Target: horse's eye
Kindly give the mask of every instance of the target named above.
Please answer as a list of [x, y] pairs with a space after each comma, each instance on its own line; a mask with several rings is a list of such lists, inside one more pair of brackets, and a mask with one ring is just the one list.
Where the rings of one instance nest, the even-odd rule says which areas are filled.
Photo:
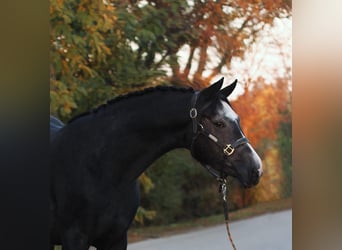
[[215, 122], [213, 122], [215, 126], [221, 128], [225, 127], [225, 124], [223, 122], [219, 121]]

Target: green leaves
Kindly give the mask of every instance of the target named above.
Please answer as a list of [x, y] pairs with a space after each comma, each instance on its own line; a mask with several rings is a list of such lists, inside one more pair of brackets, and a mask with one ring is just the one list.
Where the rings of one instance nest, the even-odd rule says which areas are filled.
[[[291, 9], [285, 1], [276, 2], [268, 1], [267, 8], [250, 1], [237, 0], [228, 6], [218, 1], [173, 1], [169, 0], [127, 1], [112, 0], [107, 1], [71, 0], [50, 0], [50, 55], [51, 81], [61, 81], [67, 86], [75, 84], [82, 89], [85, 82], [92, 81], [97, 87], [95, 92], [108, 87], [118, 93], [123, 93], [139, 88], [154, 85], [158, 82], [169, 82], [173, 84], [191, 86], [195, 88], [203, 88], [218, 74], [224, 69], [228, 68], [233, 57], [243, 57], [245, 51], [253, 41], [263, 23], [271, 23], [274, 18]], [[67, 95], [72, 105], [68, 105], [67, 113], [71, 116], [80, 111], [75, 108], [90, 106], [78, 103], [87, 99], [74, 99], [78, 94], [72, 92], [71, 87], [69, 92], [62, 95]], [[185, 44], [194, 52], [191, 56], [186, 56], [185, 68], [179, 63], [178, 54]], [[59, 98], [64, 99], [59, 92], [52, 91], [54, 100]], [[209, 60], [213, 56], [208, 54], [214, 47], [216, 60]], [[63, 101], [52, 101], [50, 105], [62, 105]], [[57, 110], [64, 109], [60, 106], [51, 108]], [[166, 70], [171, 71], [172, 76], [166, 74]], [[197, 68], [196, 73], [192, 71]]]
[[50, 113], [55, 115], [57, 114], [62, 117], [66, 117], [70, 115], [72, 111], [72, 109], [76, 109], [77, 105], [74, 99], [74, 94], [70, 90], [63, 82], [59, 81], [53, 81], [52, 83], [52, 87], [50, 90]]
[[[160, 17], [166, 13], [148, 5], [142, 8], [131, 6], [124, 2], [120, 2], [115, 9], [112, 3], [106, 4], [101, 1], [74, 0], [64, 1], [52, 0], [50, 7], [50, 39], [51, 43], [50, 52], [50, 63], [51, 73], [50, 84], [51, 88], [50, 92], [51, 96], [50, 108], [51, 112], [65, 120], [80, 112], [84, 112], [86, 108], [91, 108], [114, 96], [114, 91], [121, 93], [152, 84], [158, 77], [165, 76], [165, 72], [160, 69], [161, 63], [155, 67], [155, 58], [158, 53], [163, 53], [166, 48], [163, 44], [165, 40], [163, 23]], [[133, 47], [134, 42], [137, 48]]]
[[[114, 9], [112, 6], [106, 5], [101, 1], [94, 2], [83, 0], [56, 1], [52, 0], [50, 6], [50, 39], [51, 43], [50, 52], [50, 67], [51, 71], [50, 76], [50, 112], [58, 116], [62, 119], [67, 120], [77, 113], [85, 111], [83, 108], [88, 108], [98, 104], [99, 98], [104, 95], [100, 93], [106, 88], [100, 66], [107, 65], [107, 61], [112, 53], [111, 49], [106, 43], [106, 37], [116, 34], [110, 32], [116, 20]], [[90, 96], [94, 96], [95, 91], [99, 91], [98, 98], [93, 99], [98, 101], [91, 104]], [[89, 87], [89, 81], [93, 81], [96, 86]], [[91, 94], [87, 93], [91, 90]]]

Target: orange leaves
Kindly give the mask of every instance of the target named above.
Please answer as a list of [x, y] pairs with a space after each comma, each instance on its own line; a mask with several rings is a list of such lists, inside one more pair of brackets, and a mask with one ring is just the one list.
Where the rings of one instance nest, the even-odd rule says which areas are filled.
[[231, 196], [233, 201], [238, 209], [254, 203], [280, 199], [284, 197], [288, 183], [284, 171], [283, 164], [281, 160], [283, 156], [276, 141], [277, 141], [279, 127], [281, 122], [289, 122], [290, 116], [285, 112], [290, 112], [290, 94], [287, 81], [279, 78], [276, 84], [265, 84], [263, 79], [258, 79], [257, 83], [253, 84], [253, 88], [245, 88], [244, 94], [231, 104], [239, 115], [241, 120], [241, 125], [243, 130], [253, 146], [263, 159], [263, 167], [264, 173], [258, 185], [254, 188], [246, 190], [238, 187], [233, 188]]
[[264, 173], [260, 182], [255, 188], [252, 193], [253, 193], [252, 197], [253, 203], [258, 202], [263, 202], [273, 200], [281, 199], [283, 196], [284, 191], [283, 191], [285, 179], [282, 167], [280, 151], [276, 148], [270, 148], [265, 154], [263, 163], [264, 169]]
[[281, 154], [277, 148], [270, 148], [265, 152], [263, 162], [263, 166], [264, 172], [262, 177], [258, 185], [250, 189], [246, 189], [242, 188], [238, 185], [231, 187], [230, 198], [232, 202], [236, 208], [241, 208], [257, 203], [261, 202], [265, 202], [274, 200], [278, 200], [284, 197], [284, 189], [287, 188], [288, 183], [286, 181], [283, 170], [281, 160]]
[[[255, 42], [263, 28], [265, 24], [272, 24], [276, 17], [280, 17], [291, 12], [290, 2], [287, 0], [237, 0], [228, 2], [222, 1], [195, 1], [189, 9], [189, 13], [185, 17], [192, 17], [187, 20], [182, 20], [187, 28], [183, 30], [188, 32], [190, 39], [184, 43], [191, 47], [190, 51], [196, 50], [200, 56], [188, 57], [186, 64], [192, 68], [192, 72], [186, 71], [182, 72], [180, 65], [176, 60], [170, 65], [174, 74], [171, 83], [173, 84], [189, 86], [198, 89], [208, 86], [214, 76], [222, 72], [224, 68], [229, 68], [233, 57], [243, 59], [244, 55], [249, 49], [251, 44]], [[184, 39], [178, 48], [182, 48]], [[214, 49], [215, 53], [211, 53]], [[195, 67], [198, 65], [202, 67]]]
[[283, 118], [282, 113], [285, 109], [288, 102], [288, 94], [287, 85], [283, 83], [279, 83], [275, 85], [265, 84], [260, 78], [259, 81], [252, 90], [245, 89], [245, 93], [236, 100], [232, 104], [239, 115], [241, 120], [241, 125], [244, 132], [251, 142], [253, 146], [260, 147], [265, 139], [272, 141], [276, 139], [277, 131], [280, 122]]

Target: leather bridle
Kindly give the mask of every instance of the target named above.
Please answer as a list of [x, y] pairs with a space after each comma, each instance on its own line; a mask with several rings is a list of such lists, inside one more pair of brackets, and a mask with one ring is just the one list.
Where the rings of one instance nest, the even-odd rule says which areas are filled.
[[[194, 144], [199, 135], [201, 134], [205, 136], [215, 143], [218, 147], [222, 149], [223, 153], [223, 157], [226, 158], [230, 156], [234, 153], [236, 148], [240, 146], [249, 142], [247, 138], [243, 136], [232, 143], [228, 144], [221, 143], [219, 139], [214, 135], [207, 131], [201, 123], [197, 119], [199, 115], [196, 106], [197, 100], [200, 93], [196, 91], [193, 95], [191, 101], [191, 105], [189, 115], [192, 120], [192, 128], [193, 126], [192, 133], [193, 131], [192, 141], [190, 149], [192, 155], [194, 156], [194, 149], [193, 151]], [[218, 180], [222, 180], [226, 179], [227, 175], [223, 170], [223, 166], [219, 172], [208, 165], [203, 165], [209, 172], [211, 174]]]
[[[221, 143], [217, 137], [206, 130], [202, 124], [198, 121], [197, 117], [199, 116], [198, 111], [196, 108], [196, 103], [200, 92], [195, 92], [192, 97], [190, 110], [189, 114], [192, 121], [193, 133], [191, 145], [190, 150], [192, 155], [194, 156], [193, 148], [196, 140], [200, 134], [205, 136], [214, 142], [217, 146], [223, 150], [223, 155], [225, 159], [230, 156], [234, 153], [236, 148], [240, 146], [249, 142], [247, 138], [243, 136], [234, 142], [230, 144], [225, 144]], [[236, 250], [236, 247], [234, 243], [230, 232], [229, 223], [228, 205], [227, 196], [227, 187], [226, 183], [227, 175], [223, 170], [223, 166], [219, 172], [208, 165], [203, 165], [208, 171], [212, 175], [217, 179], [220, 185], [219, 187], [219, 191], [222, 195], [223, 207], [224, 211], [225, 223], [228, 237], [234, 250]]]

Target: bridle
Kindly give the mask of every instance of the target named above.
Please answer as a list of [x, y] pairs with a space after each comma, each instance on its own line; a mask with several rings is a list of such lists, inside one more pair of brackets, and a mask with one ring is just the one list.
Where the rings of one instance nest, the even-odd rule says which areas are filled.
[[[234, 142], [230, 144], [225, 144], [221, 143], [219, 139], [214, 135], [208, 132], [201, 123], [197, 119], [199, 115], [196, 106], [197, 100], [200, 93], [196, 91], [193, 95], [191, 100], [191, 104], [190, 108], [189, 115], [192, 121], [192, 130], [193, 134], [190, 149], [192, 155], [194, 156], [194, 152], [193, 150], [194, 144], [199, 135], [201, 134], [205, 136], [214, 142], [218, 147], [222, 149], [224, 158], [230, 157], [234, 153], [236, 148], [249, 142], [247, 138], [243, 136]], [[209, 166], [210, 165], [202, 165], [207, 169], [209, 173], [215, 177], [218, 181], [220, 185], [219, 186], [219, 191], [222, 195], [223, 206], [224, 212], [225, 221], [228, 237], [234, 250], [236, 250], [236, 247], [234, 243], [230, 232], [229, 225], [228, 205], [227, 198], [227, 187], [226, 183], [227, 175], [223, 170], [223, 165], [220, 171], [218, 171]]]
[[[234, 153], [236, 148], [240, 146], [249, 142], [247, 138], [243, 136], [231, 144], [227, 144], [221, 143], [219, 139], [214, 135], [208, 132], [201, 123], [197, 119], [199, 115], [196, 106], [197, 100], [200, 92], [195, 92], [192, 97], [191, 101], [191, 105], [189, 115], [192, 120], [192, 133], [193, 131], [192, 141], [190, 149], [192, 155], [194, 156], [194, 149], [193, 151], [194, 144], [199, 135], [201, 134], [205, 136], [215, 143], [218, 147], [222, 149], [223, 153], [223, 157], [226, 158], [230, 156]], [[212, 175], [218, 180], [224, 180], [227, 178], [227, 174], [223, 172], [223, 167], [218, 171], [207, 165], [203, 165], [209, 172]]]

